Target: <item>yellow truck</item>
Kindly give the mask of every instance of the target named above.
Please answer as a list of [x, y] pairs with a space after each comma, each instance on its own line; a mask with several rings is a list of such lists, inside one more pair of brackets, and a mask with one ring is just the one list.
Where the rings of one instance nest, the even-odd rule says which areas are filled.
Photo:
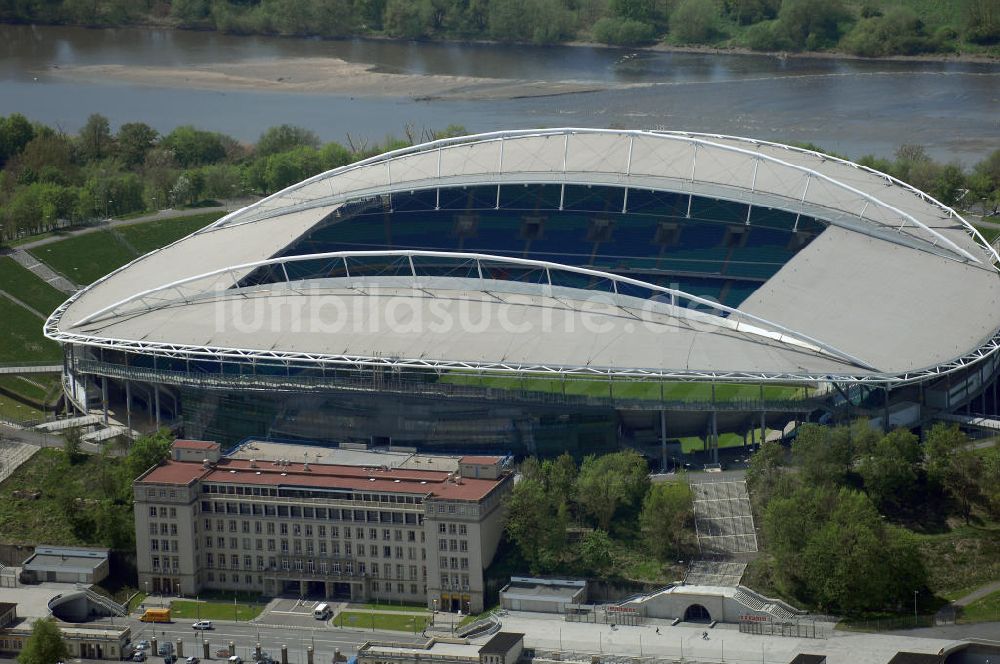
[[171, 610], [168, 608], [150, 608], [145, 610], [140, 620], [144, 622], [163, 623], [167, 623], [171, 622]]

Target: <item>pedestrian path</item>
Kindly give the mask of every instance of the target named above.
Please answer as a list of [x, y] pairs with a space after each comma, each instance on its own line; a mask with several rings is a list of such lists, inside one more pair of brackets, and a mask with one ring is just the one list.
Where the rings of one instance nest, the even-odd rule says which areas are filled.
[[47, 265], [43, 263], [29, 253], [23, 247], [15, 250], [10, 253], [11, 258], [41, 279], [53, 287], [67, 294], [72, 294], [80, 288], [63, 275], [57, 272]]

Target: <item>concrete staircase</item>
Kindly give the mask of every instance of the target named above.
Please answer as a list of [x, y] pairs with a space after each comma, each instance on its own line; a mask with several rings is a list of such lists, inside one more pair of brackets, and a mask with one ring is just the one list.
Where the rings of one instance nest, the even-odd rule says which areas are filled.
[[85, 592], [88, 600], [108, 611], [110, 616], [123, 617], [128, 615], [127, 607], [107, 597], [88, 588]]
[[765, 597], [754, 591], [738, 585], [734, 599], [753, 611], [770, 615], [774, 620], [782, 622], [792, 621], [805, 613], [780, 600]]

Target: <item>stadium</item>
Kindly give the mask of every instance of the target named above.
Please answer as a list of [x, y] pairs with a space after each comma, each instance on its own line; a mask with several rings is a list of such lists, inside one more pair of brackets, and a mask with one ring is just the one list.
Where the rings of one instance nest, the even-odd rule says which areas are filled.
[[957, 409], [996, 412], [995, 357], [1000, 339], [1000, 256], [969, 223], [947, 206], [888, 175], [817, 152], [759, 140], [697, 133], [578, 129], [501, 131], [439, 140], [383, 154], [315, 176], [237, 211], [187, 237], [138, 259], [75, 294], [48, 319], [44, 333], [64, 346], [64, 388], [80, 411], [112, 405], [117, 412], [142, 412], [190, 437], [232, 442], [248, 437], [548, 453], [584, 453], [622, 444], [661, 450], [668, 439], [698, 435], [716, 447], [721, 433], [749, 434], [808, 419], [867, 416], [888, 424], [910, 424]]

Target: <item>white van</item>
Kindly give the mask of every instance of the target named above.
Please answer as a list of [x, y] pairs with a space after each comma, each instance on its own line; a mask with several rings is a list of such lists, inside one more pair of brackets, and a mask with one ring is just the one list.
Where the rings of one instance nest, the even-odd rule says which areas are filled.
[[325, 620], [330, 617], [332, 611], [328, 603], [319, 603], [314, 609], [314, 618], [320, 620]]

